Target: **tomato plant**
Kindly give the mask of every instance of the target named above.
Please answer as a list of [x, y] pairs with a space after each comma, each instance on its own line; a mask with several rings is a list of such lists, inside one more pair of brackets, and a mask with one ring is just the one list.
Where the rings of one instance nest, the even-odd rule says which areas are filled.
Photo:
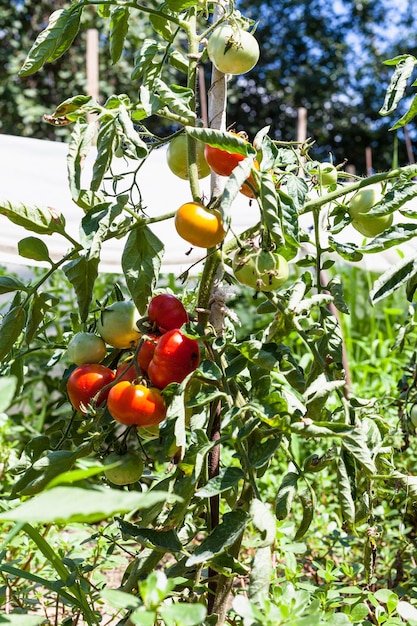
[[100, 316], [97, 322], [97, 331], [106, 343], [116, 348], [128, 348], [133, 346], [137, 343], [141, 336], [137, 325], [140, 316], [133, 302], [131, 301], [117, 301], [105, 308], [100, 312]]
[[113, 452], [106, 456], [103, 462], [105, 467], [104, 474], [108, 481], [116, 485], [122, 486], [132, 484], [138, 481], [142, 475], [144, 468], [144, 463], [140, 453], [133, 451], [129, 451], [123, 454], [120, 454]]
[[88, 407], [94, 402], [95, 406], [100, 406], [107, 398], [109, 391], [108, 385], [115, 379], [115, 372], [106, 366], [99, 364], [85, 364], [77, 367], [71, 372], [67, 382], [67, 391], [69, 399], [74, 409], [82, 413], [88, 413]]
[[352, 226], [360, 233], [367, 237], [374, 237], [381, 233], [392, 225], [393, 219], [393, 214], [382, 215], [380, 216], [367, 215], [371, 208], [382, 200], [383, 196], [381, 186], [377, 184], [362, 188], [349, 200], [349, 213], [352, 219]]
[[[181, 179], [188, 180], [189, 176], [187, 138], [184, 133], [173, 138], [169, 143], [167, 151], [167, 162], [168, 166], [173, 173]], [[206, 177], [210, 174], [210, 168], [206, 160], [204, 152], [204, 145], [200, 142], [196, 141], [196, 160], [198, 173], [198, 177], [202, 179]]]
[[151, 382], [154, 386], [162, 389], [172, 382], [180, 383], [184, 380], [186, 376], [196, 369], [199, 365], [200, 355], [199, 345], [197, 341], [188, 337], [180, 329], [172, 329], [161, 336], [155, 349], [154, 354], [148, 366], [148, 375]]
[[92, 363], [100, 363], [104, 358], [106, 356], [107, 350], [104, 340], [99, 336], [90, 332], [77, 332], [70, 340], [67, 347], [67, 353], [70, 360], [77, 365]]
[[150, 321], [157, 326], [160, 332], [162, 333], [175, 328], [179, 328], [184, 324], [188, 322], [188, 314], [180, 299], [171, 294], [162, 293], [155, 296], [151, 299], [148, 308], [148, 316]]
[[129, 426], [152, 426], [161, 422], [166, 418], [166, 407], [165, 402], [159, 390], [142, 384], [133, 384], [128, 381], [121, 381], [114, 384], [110, 389], [107, 400], [107, 407], [109, 412], [116, 421]]
[[197, 202], [188, 202], [180, 206], [175, 215], [175, 227], [179, 235], [186, 241], [194, 246], [205, 248], [211, 248], [222, 242], [226, 235], [223, 225], [222, 217], [218, 210], [212, 210], [208, 209], [203, 205]]
[[226, 24], [222, 24], [214, 30], [209, 39], [207, 49], [208, 54], [210, 59], [221, 73], [237, 75], [249, 72], [257, 64], [260, 54], [259, 46], [254, 36], [246, 30]]
[[248, 245], [238, 250], [233, 259], [233, 272], [238, 281], [258, 291], [263, 291], [267, 292], [277, 290], [287, 281], [289, 274], [289, 268], [286, 259], [281, 255], [273, 251], [269, 250], [258, 249], [252, 245]]

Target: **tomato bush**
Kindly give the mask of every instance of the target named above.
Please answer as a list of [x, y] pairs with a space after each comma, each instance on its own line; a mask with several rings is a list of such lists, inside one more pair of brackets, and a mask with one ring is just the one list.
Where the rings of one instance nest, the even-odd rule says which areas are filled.
[[175, 227], [179, 235], [186, 241], [192, 245], [203, 248], [212, 248], [222, 242], [226, 235], [223, 225], [222, 217], [219, 211], [215, 209], [211, 210], [197, 202], [187, 202], [179, 207], [175, 215]]
[[107, 407], [109, 412], [116, 421], [129, 426], [139, 426], [143, 427], [157, 425], [164, 420], [166, 416], [166, 407], [165, 402], [159, 390], [147, 387], [142, 384], [133, 384], [128, 381], [121, 381], [115, 383], [110, 389], [107, 400]]
[[[5, 594], [19, 615], [33, 609], [28, 601], [47, 590], [56, 606], [69, 607], [65, 618], [96, 625], [103, 606], [94, 570], [101, 574], [115, 552], [128, 560], [118, 593], [102, 593], [122, 622], [197, 624], [309, 622], [316, 624], [365, 620], [377, 623], [396, 602], [374, 589], [380, 584], [413, 602], [415, 474], [410, 442], [415, 433], [410, 408], [417, 402], [414, 303], [417, 286], [415, 259], [400, 258], [386, 272], [354, 289], [340, 268], [413, 239], [415, 212], [406, 206], [416, 195], [416, 165], [406, 165], [362, 179], [314, 159], [314, 143], [277, 141], [269, 121], [261, 120], [252, 144], [242, 135], [225, 130], [228, 79], [215, 69], [207, 103], [199, 82], [207, 56], [227, 75], [250, 71], [260, 52], [249, 30], [255, 26], [230, 3], [166, 2], [154, 7], [110, 0], [104, 3], [74, 2], [55, 14], [34, 43], [20, 72], [24, 79], [65, 54], [81, 27], [95, 18], [114, 65], [127, 66], [131, 29], [144, 14], [147, 26], [128, 72], [138, 98], [116, 93], [101, 103], [88, 95], [69, 96], [44, 120], [72, 131], [67, 161], [71, 197], [81, 212], [79, 235], [75, 240], [60, 212], [6, 202], [1, 215], [31, 234], [18, 243], [23, 258], [43, 261], [35, 280], [0, 275], [0, 293], [10, 297], [0, 319], [0, 443], [18, 431], [15, 447], [0, 467], [6, 485], [0, 520], [7, 525], [3, 549], [14, 565], [3, 568]], [[182, 203], [169, 188], [166, 202], [159, 207], [142, 193], [144, 164], [176, 134], [192, 149], [174, 154], [158, 175], [164, 186], [170, 168], [185, 164], [189, 202]], [[351, 320], [368, 323], [369, 309], [357, 311], [363, 300], [375, 306], [402, 289], [405, 293], [385, 357], [370, 331], [346, 340]], [[95, 330], [106, 345], [102, 360], [67, 369], [69, 338], [82, 329]], [[144, 468], [135, 464], [135, 474], [114, 476], [112, 485], [103, 480], [103, 457], [139, 447]], [[181, 275], [163, 276], [166, 241], [176, 231], [189, 245], [201, 248], [197, 263], [190, 262], [188, 246], [180, 246]], [[80, 544], [93, 553], [88, 563], [74, 552], [76, 543], [55, 549], [53, 540], [65, 524], [72, 539], [75, 525], [87, 533]], [[121, 244], [121, 275], [102, 278], [102, 252], [112, 239]], [[398, 581], [393, 581], [393, 551], [383, 537], [395, 505], [400, 529]], [[202, 145], [212, 174], [209, 192], [200, 185], [198, 160]], [[235, 200], [246, 191], [250, 197], [248, 223], [242, 226]], [[62, 240], [62, 257], [55, 261], [48, 249], [50, 234]], [[351, 223], [371, 239], [365, 246], [352, 241]], [[156, 117], [169, 136], [154, 133]], [[388, 565], [381, 583], [381, 553]], [[361, 556], [348, 564], [353, 545]], [[396, 67], [395, 95], [403, 69]], [[380, 372], [382, 360], [395, 375]], [[382, 316], [388, 320], [394, 307], [387, 307]], [[352, 367], [352, 351], [362, 350]], [[59, 315], [62, 302], [67, 304], [67, 315]], [[66, 288], [54, 288], [59, 276]], [[235, 579], [245, 580], [244, 594]], [[88, 357], [74, 353], [74, 363]], [[37, 568], [43, 558], [46, 576]], [[163, 221], [167, 236], [156, 228]], [[383, 596], [385, 608], [375, 606]]]
[[89, 405], [93, 402], [95, 406], [100, 406], [107, 398], [109, 391], [108, 385], [115, 379], [115, 372], [104, 365], [98, 364], [85, 364], [77, 367], [71, 372], [67, 382], [67, 391], [69, 399], [74, 409], [82, 413], [87, 413]]

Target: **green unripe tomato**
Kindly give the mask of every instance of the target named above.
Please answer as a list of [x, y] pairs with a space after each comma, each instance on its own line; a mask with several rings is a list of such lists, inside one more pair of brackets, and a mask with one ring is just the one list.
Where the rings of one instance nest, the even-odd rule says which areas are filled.
[[232, 265], [234, 274], [236, 278], [239, 282], [252, 288], [258, 291], [270, 292], [278, 289], [285, 283], [289, 275], [289, 268], [286, 259], [281, 255], [272, 251], [267, 251], [251, 246], [247, 246], [237, 251], [233, 259]]
[[252, 34], [240, 28], [232, 26], [228, 24], [222, 24], [214, 30], [209, 39], [207, 47], [208, 56], [217, 69], [222, 73], [234, 75], [244, 74], [252, 69], [258, 61], [260, 54], [258, 42]]
[[78, 332], [70, 340], [67, 347], [67, 353], [70, 360], [76, 365], [91, 364], [96, 364], [101, 362], [106, 355], [107, 351], [105, 343], [102, 337], [90, 332]]
[[338, 176], [337, 168], [333, 164], [326, 162], [322, 162], [315, 168], [310, 172], [314, 173], [320, 186], [327, 187], [336, 184]]
[[[171, 140], [168, 147], [166, 155], [168, 167], [175, 175], [184, 180], [188, 180], [189, 176], [188, 167], [188, 142], [186, 134], [181, 134]], [[211, 171], [209, 166], [205, 158], [204, 151], [205, 144], [197, 140], [196, 145], [196, 158], [198, 174], [199, 179], [203, 179], [209, 175]]]
[[142, 475], [144, 467], [144, 463], [140, 454], [136, 452], [131, 451], [121, 455], [114, 452], [109, 454], [104, 460], [104, 465], [109, 466], [118, 463], [118, 466], [110, 467], [104, 470], [105, 477], [112, 483], [116, 485], [126, 485], [134, 483], [138, 481]]
[[101, 312], [97, 324], [97, 331], [106, 343], [116, 348], [120, 349], [133, 347], [139, 340], [141, 335], [136, 323], [141, 317], [132, 301], [116, 301]]
[[383, 196], [381, 187], [378, 183], [359, 190], [351, 199], [349, 203], [349, 213], [352, 219], [352, 226], [360, 233], [367, 237], [375, 237], [391, 226], [393, 219], [393, 215], [391, 214], [380, 216], [366, 216], [372, 207], [382, 200]]

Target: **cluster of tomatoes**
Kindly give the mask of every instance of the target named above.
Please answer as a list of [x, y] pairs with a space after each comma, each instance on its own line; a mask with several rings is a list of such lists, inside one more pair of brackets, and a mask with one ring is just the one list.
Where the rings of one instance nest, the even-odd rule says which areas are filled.
[[[165, 420], [167, 409], [162, 392], [167, 385], [181, 382], [199, 366], [200, 354], [198, 341], [187, 336], [180, 328], [190, 320], [183, 304], [176, 296], [164, 293], [154, 296], [149, 303], [146, 321], [150, 331], [142, 335], [137, 324], [140, 317], [132, 301], [116, 302], [103, 310], [97, 324], [98, 334], [85, 332], [75, 334], [68, 346], [68, 355], [76, 365], [67, 380], [67, 393], [73, 408], [85, 415], [106, 403], [108, 412], [119, 423], [130, 426], [145, 427], [154, 426]], [[107, 354], [107, 345], [121, 349], [122, 356], [115, 370], [101, 363]]]

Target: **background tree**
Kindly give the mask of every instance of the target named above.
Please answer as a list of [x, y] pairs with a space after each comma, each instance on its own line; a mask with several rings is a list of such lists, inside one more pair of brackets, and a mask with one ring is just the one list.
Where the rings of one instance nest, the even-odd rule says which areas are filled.
[[[229, 103], [229, 119], [239, 126], [244, 126], [250, 135], [257, 131], [256, 125], [257, 113], [261, 110], [266, 123], [271, 124], [271, 133], [277, 140], [295, 140], [298, 107], [306, 107], [308, 114], [307, 133], [317, 142], [317, 157], [326, 158], [331, 152], [337, 162], [347, 159], [362, 174], [366, 173], [365, 148], [372, 147], [374, 170], [386, 169], [392, 164], [394, 136], [386, 132], [394, 120], [381, 118], [379, 113], [392, 70], [382, 62], [398, 54], [415, 54], [417, 47], [416, 17], [409, 0], [392, 5], [384, 0], [360, 3], [355, 0], [338, 2], [280, 0], [279, 6], [272, 0], [240, 0], [239, 7], [245, 15], [259, 21], [256, 32], [262, 52], [260, 63], [249, 74], [236, 81]], [[399, 161], [408, 162], [403, 131], [399, 135]]]

